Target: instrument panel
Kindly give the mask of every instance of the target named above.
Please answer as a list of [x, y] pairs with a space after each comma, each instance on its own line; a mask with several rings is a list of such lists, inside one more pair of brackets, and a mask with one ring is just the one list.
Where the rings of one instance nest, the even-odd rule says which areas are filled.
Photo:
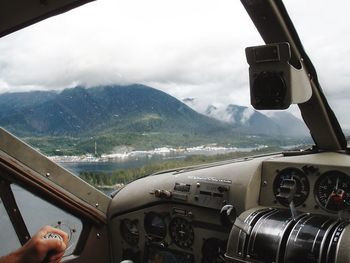
[[230, 227], [221, 226], [219, 211], [217, 210], [200, 207], [195, 207], [178, 204], [159, 204], [147, 208], [121, 215], [112, 219], [112, 224], [114, 233], [120, 232], [113, 245], [114, 250], [120, 250], [117, 254], [122, 256], [113, 262], [119, 262], [122, 260], [131, 260], [136, 263], [143, 262], [224, 262], [224, 255], [226, 248]]
[[[140, 262], [202, 262], [206, 263], [219, 262], [225, 262], [225, 255], [228, 239], [232, 225], [232, 218], [244, 211], [249, 207], [257, 206], [258, 195], [260, 187], [260, 168], [262, 160], [266, 160], [268, 156], [254, 159], [242, 159], [218, 163], [187, 169], [151, 175], [128, 184], [115, 195], [110, 206], [108, 218], [111, 236], [111, 249], [113, 258], [112, 262], [120, 262], [124, 260], [131, 260], [135, 263]], [[232, 208], [222, 211], [223, 207]]]
[[263, 166], [261, 191], [259, 204], [264, 206], [283, 207], [289, 207], [291, 200], [298, 211], [309, 212], [332, 215], [343, 214], [340, 216], [350, 218], [350, 169], [346, 167], [318, 165], [285, 163], [275, 162], [266, 162]]
[[[338, 153], [320, 153], [287, 157], [282, 155], [267, 156], [246, 161], [220, 164], [209, 167], [158, 174], [135, 181], [121, 190], [112, 201], [109, 219], [111, 223], [113, 262], [129, 259], [135, 262], [223, 262], [232, 253], [232, 262], [240, 262], [242, 254], [247, 262], [251, 262], [248, 257], [252, 257], [254, 252], [260, 251], [254, 259], [261, 260], [268, 251], [277, 257], [279, 247], [285, 251], [281, 257], [292, 258], [296, 255], [309, 253], [308, 236], [316, 238], [316, 244], [334, 244], [329, 240], [336, 239], [344, 231], [344, 237], [341, 242], [336, 244], [337, 248], [349, 243], [345, 239], [350, 237], [350, 228], [347, 223], [350, 218], [349, 208], [350, 204], [350, 156]], [[241, 219], [233, 223], [232, 229], [239, 230], [232, 235], [231, 226], [225, 226], [220, 218], [220, 209], [227, 205], [232, 205]], [[328, 255], [319, 254], [315, 249], [315, 257], [334, 258], [333, 252]], [[314, 231], [314, 227], [325, 230], [323, 238]], [[247, 253], [250, 245], [248, 239], [258, 246]], [[236, 245], [243, 245], [241, 255], [236, 253]], [[261, 242], [253, 242], [258, 235], [262, 237]], [[265, 236], [271, 237], [271, 242], [265, 242]], [[304, 236], [294, 236], [300, 232]], [[334, 251], [332, 245], [329, 250]], [[279, 242], [281, 236], [283, 243]], [[300, 248], [300, 253], [295, 253]], [[226, 251], [226, 247], [231, 249]]]

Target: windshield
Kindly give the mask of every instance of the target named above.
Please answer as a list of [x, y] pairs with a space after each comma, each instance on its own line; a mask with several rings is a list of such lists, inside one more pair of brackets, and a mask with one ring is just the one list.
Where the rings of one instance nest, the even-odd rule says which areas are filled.
[[[239, 1], [226, 0], [222, 1], [181, 1], [99, 0], [59, 16], [51, 18], [3, 38], [0, 42], [0, 106], [0, 125], [90, 183], [100, 188], [115, 189], [139, 177], [161, 170], [292, 149], [309, 147], [312, 142], [308, 130], [301, 119], [299, 109], [293, 105], [286, 111], [256, 111], [250, 106], [248, 66], [244, 51], [245, 47], [263, 44], [262, 40]], [[306, 37], [309, 41], [306, 45], [307, 52], [311, 49], [318, 38]], [[306, 27], [303, 35], [314, 34], [314, 27]], [[325, 58], [327, 52], [316, 50], [315, 57]], [[334, 103], [343, 86], [339, 86], [338, 93], [330, 93]], [[288, 1], [293, 8], [305, 4], [301, 2]], [[296, 20], [298, 29], [302, 20]], [[305, 15], [295, 14], [304, 19]], [[305, 22], [314, 22], [311, 18]]]
[[349, 105], [350, 99], [348, 86], [350, 81], [347, 66], [346, 59], [350, 53], [350, 38], [349, 34], [350, 20], [348, 13], [350, 6], [350, 2], [345, 0], [337, 1], [336, 3], [329, 1], [322, 2], [314, 0], [311, 1], [293, 0], [284, 1], [287, 9], [302, 42], [305, 50], [313, 63], [317, 71], [320, 84], [330, 104], [336, 115], [344, 133], [348, 136], [350, 135], [350, 119], [346, 109]]

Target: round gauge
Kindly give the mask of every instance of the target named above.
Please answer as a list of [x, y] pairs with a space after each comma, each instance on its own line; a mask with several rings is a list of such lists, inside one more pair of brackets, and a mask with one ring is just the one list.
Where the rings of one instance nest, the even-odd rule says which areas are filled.
[[139, 240], [138, 220], [123, 219], [120, 224], [120, 231], [123, 238], [127, 243], [133, 246], [138, 244]]
[[326, 211], [335, 212], [346, 209], [350, 207], [350, 177], [344, 173], [339, 171], [328, 171], [320, 176], [316, 182], [314, 191], [316, 200], [322, 208], [326, 210]]
[[163, 216], [159, 214], [154, 212], [150, 212], [145, 215], [144, 222], [144, 227], [146, 232], [148, 236], [152, 241], [156, 241], [158, 242], [164, 239], [165, 238], [167, 229], [165, 221]]
[[184, 219], [179, 217], [175, 217], [170, 223], [169, 227], [170, 231], [170, 235], [174, 243], [178, 246], [182, 248], [189, 248], [193, 244], [194, 238], [194, 233], [193, 229], [191, 225], [188, 221]]
[[305, 202], [309, 193], [310, 187], [309, 182], [305, 174], [302, 170], [295, 168], [286, 168], [280, 171], [279, 171], [275, 179], [273, 184], [273, 188], [274, 194], [276, 198], [282, 205], [287, 206], [289, 205], [287, 200], [279, 195], [281, 190], [281, 186], [285, 185], [286, 180], [294, 180], [296, 189], [295, 194], [293, 200], [295, 206], [299, 206]]

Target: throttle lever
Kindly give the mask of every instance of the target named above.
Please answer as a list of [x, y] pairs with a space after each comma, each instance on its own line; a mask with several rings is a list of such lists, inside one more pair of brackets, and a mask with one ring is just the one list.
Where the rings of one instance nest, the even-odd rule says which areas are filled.
[[278, 198], [286, 200], [289, 205], [289, 206], [293, 220], [295, 221], [297, 214], [294, 202], [293, 201], [297, 189], [296, 182], [294, 179], [284, 179], [281, 184], [280, 187], [280, 191], [278, 195], [277, 196]]
[[50, 232], [48, 233], [42, 238], [47, 239], [59, 239], [57, 240], [63, 241], [63, 239], [60, 235], [55, 233]]
[[[55, 233], [49, 232], [44, 236], [43, 235], [43, 239], [55, 239], [59, 240], [63, 242], [63, 237], [62, 239], [61, 235]], [[52, 250], [48, 252], [44, 260], [42, 261], [44, 262], [46, 262], [44, 263], [49, 262], [50, 257], [54, 254], [55, 254], [56, 251]]]
[[232, 225], [240, 229], [244, 232], [249, 235], [251, 231], [251, 226], [246, 223], [243, 221], [238, 217], [237, 216], [235, 207], [232, 205], [226, 205], [224, 206], [223, 206], [220, 212], [220, 218], [222, 225], [227, 226], [232, 226]]
[[227, 226], [232, 226], [234, 223], [237, 217], [236, 210], [234, 206], [232, 205], [225, 205], [221, 208], [220, 213], [220, 220], [222, 225]]

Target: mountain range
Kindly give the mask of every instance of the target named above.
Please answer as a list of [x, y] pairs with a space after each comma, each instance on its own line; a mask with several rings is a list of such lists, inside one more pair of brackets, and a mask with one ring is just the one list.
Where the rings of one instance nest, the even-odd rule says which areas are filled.
[[[199, 113], [183, 102], [162, 91], [146, 86], [137, 84], [126, 86], [111, 85], [88, 88], [78, 87], [57, 91], [37, 91], [0, 94], [0, 126], [20, 137], [26, 138], [27, 142], [49, 154], [77, 154], [92, 152], [96, 141], [101, 152], [111, 152], [116, 146], [127, 145], [140, 149], [151, 149], [168, 145], [177, 146], [192, 146], [209, 143], [220, 143], [224, 145], [237, 145], [244, 147], [262, 144], [280, 145], [282, 139], [284, 143], [294, 143], [289, 140], [306, 134], [304, 126], [298, 126], [303, 123], [292, 115], [287, 113], [268, 116], [243, 106], [229, 105], [224, 110], [225, 119], [219, 118], [222, 110], [212, 106], [208, 107], [206, 113]], [[258, 135], [254, 140], [247, 138], [251, 135]], [[282, 124], [287, 124], [285, 129]]]
[[220, 109], [210, 104], [202, 115], [189, 107], [193, 101], [185, 98], [184, 103], [161, 91], [144, 85], [138, 85], [120, 86], [114, 85], [89, 88], [79, 87], [67, 89], [60, 92], [50, 91], [37, 91], [0, 94], [0, 125], [16, 134], [29, 136], [60, 136], [64, 135], [73, 136], [87, 136], [110, 132], [162, 132], [211, 134], [220, 131], [224, 133], [237, 131], [249, 134], [291, 136], [297, 137], [306, 135], [307, 131], [303, 122], [288, 112], [277, 112], [268, 116], [247, 107], [230, 104], [224, 109]]
[[156, 89], [141, 85], [131, 85], [127, 86], [108, 86], [89, 88], [78, 87], [64, 90], [60, 92], [48, 91], [40, 91], [0, 94], [0, 125], [14, 133], [24, 136], [90, 136], [103, 133], [114, 132], [177, 132], [210, 134], [219, 130], [227, 132], [232, 128], [224, 123], [198, 113], [180, 101], [169, 95]]

